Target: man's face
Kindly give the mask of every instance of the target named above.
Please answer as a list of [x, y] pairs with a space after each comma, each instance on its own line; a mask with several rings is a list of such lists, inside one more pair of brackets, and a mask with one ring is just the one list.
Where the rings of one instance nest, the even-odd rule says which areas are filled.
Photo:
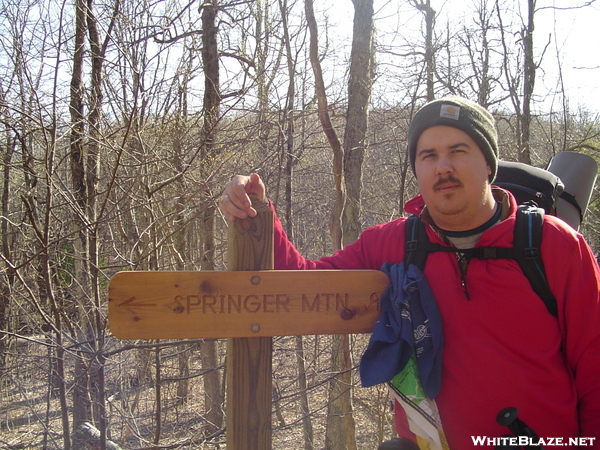
[[490, 218], [490, 211], [494, 204], [489, 187], [489, 178], [491, 170], [480, 148], [470, 136], [457, 128], [446, 126], [435, 126], [425, 130], [418, 139], [415, 162], [415, 171], [420, 191], [434, 221], [440, 228], [453, 231], [462, 231], [474, 228], [484, 223]]

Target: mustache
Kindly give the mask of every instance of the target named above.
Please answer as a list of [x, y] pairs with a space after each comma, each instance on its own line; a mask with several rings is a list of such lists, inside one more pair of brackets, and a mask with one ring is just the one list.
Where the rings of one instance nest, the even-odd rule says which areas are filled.
[[463, 185], [461, 181], [453, 176], [453, 175], [446, 176], [448, 177], [438, 179], [434, 184], [433, 187], [434, 190], [437, 189], [441, 186], [449, 183], [459, 185], [457, 186], [462, 187]]

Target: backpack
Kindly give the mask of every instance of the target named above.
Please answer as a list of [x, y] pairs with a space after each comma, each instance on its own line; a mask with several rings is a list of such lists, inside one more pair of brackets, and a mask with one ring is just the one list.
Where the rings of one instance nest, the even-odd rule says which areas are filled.
[[[583, 222], [584, 211], [575, 196], [568, 192], [561, 179], [555, 174], [549, 171], [518, 162], [499, 161], [497, 173], [494, 184], [511, 192], [515, 197], [518, 204], [522, 204], [534, 202], [538, 206], [544, 209], [547, 214], [556, 215], [556, 202], [560, 198], [574, 207], [579, 217], [579, 222]], [[585, 160], [588, 165], [595, 164], [593, 160], [589, 161]], [[575, 154], [579, 157], [584, 157], [587, 155]], [[584, 197], [583, 191], [580, 196]], [[585, 181], [584, 172], [582, 176]]]
[[[555, 215], [556, 200], [560, 197], [572, 203], [575, 199], [564, 191], [564, 186], [559, 177], [549, 171], [518, 162], [499, 161], [496, 177], [493, 184], [511, 192], [516, 199], [518, 204], [529, 204], [534, 203], [539, 207], [543, 208], [546, 213]], [[581, 212], [576, 200], [573, 205]]]
[[504, 188], [512, 193], [520, 204], [517, 211], [512, 248], [496, 247], [480, 247], [465, 249], [459, 249], [430, 242], [426, 233], [426, 225], [415, 214], [409, 217], [406, 224], [405, 253], [404, 263], [406, 268], [412, 263], [423, 271], [428, 253], [438, 251], [449, 251], [462, 254], [468, 258], [489, 259], [513, 259], [517, 261], [522, 271], [529, 281], [534, 292], [540, 297], [551, 314], [557, 316], [556, 300], [549, 287], [540, 251], [542, 228], [545, 213], [553, 214], [556, 200], [563, 191], [563, 186], [559, 178], [545, 170], [519, 163], [499, 162], [497, 177], [494, 184]]

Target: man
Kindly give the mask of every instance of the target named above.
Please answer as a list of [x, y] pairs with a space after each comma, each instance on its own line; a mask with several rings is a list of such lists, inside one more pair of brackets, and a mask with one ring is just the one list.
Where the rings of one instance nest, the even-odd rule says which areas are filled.
[[[479, 447], [494, 448], [494, 439], [507, 435], [508, 429], [495, 423], [496, 414], [505, 407], [518, 407], [519, 415], [542, 439], [558, 439], [572, 448], [570, 438], [589, 438], [583, 444], [600, 450], [600, 270], [584, 238], [556, 217], [546, 216], [542, 231], [541, 253], [550, 287], [557, 301], [558, 318], [550, 314], [513, 259], [463, 259], [453, 252], [436, 252], [429, 255], [423, 272], [434, 294], [441, 315], [444, 340], [440, 394], [435, 398], [449, 449], [456, 450]], [[481, 247], [511, 247], [517, 206], [512, 194], [492, 186], [497, 167], [498, 147], [494, 119], [488, 111], [473, 102], [457, 97], [448, 97], [426, 104], [415, 116], [408, 131], [408, 152], [421, 195], [406, 204], [407, 211], [416, 214], [428, 225], [427, 234], [430, 241], [459, 248]], [[399, 264], [404, 258], [404, 234], [406, 217], [366, 229], [357, 241], [331, 256], [315, 261], [304, 259], [288, 240], [278, 219], [275, 224], [275, 269], [380, 269], [384, 263]], [[227, 185], [221, 198], [221, 209], [228, 221], [255, 215], [247, 194], [266, 199], [265, 188], [258, 175], [234, 177]], [[395, 427], [401, 437], [414, 440], [415, 436], [408, 430], [405, 415], [398, 411]], [[477, 437], [491, 438], [482, 445], [474, 443]]]

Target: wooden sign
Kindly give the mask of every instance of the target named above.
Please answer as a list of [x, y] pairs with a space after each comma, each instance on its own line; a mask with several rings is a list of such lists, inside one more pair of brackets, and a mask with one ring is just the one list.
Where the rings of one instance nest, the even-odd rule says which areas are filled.
[[246, 337], [263, 337], [293, 335], [363, 333], [371, 331], [379, 313], [379, 298], [388, 284], [388, 279], [382, 272], [371, 270], [342, 271], [334, 270], [304, 271], [220, 271], [192, 272], [121, 272], [114, 276], [109, 285], [109, 324], [112, 334], [121, 339], [168, 339]]
[[273, 212], [267, 203], [252, 197], [252, 204], [258, 213], [255, 217], [236, 220], [229, 228], [228, 255], [229, 272], [121, 272], [114, 276], [109, 285], [109, 327], [115, 336], [122, 339], [154, 339], [227, 338], [227, 450], [271, 450], [272, 394], [272, 337], [282, 335], [337, 334], [370, 332], [379, 314], [379, 299], [388, 283], [387, 276], [379, 271], [368, 270], [350, 271], [274, 271], [273, 238]]

